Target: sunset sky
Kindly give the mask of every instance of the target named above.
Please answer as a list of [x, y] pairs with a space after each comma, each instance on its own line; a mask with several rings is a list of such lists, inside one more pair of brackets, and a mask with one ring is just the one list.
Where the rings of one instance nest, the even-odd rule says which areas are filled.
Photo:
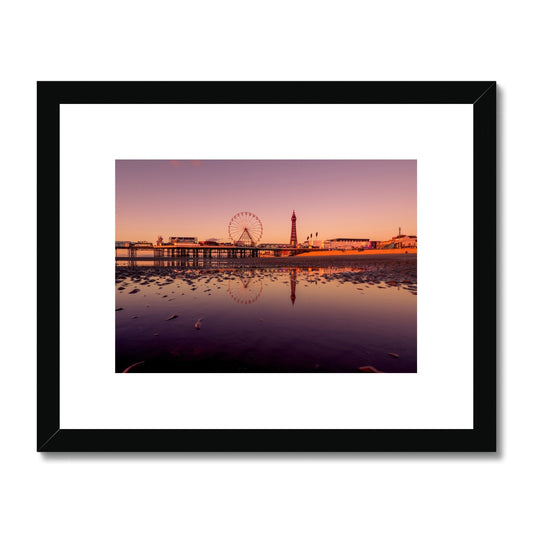
[[228, 224], [233, 215], [242, 211], [251, 211], [261, 219], [263, 227], [262, 243], [289, 243], [292, 211], [296, 211], [298, 240], [302, 242], [312, 232], [322, 239], [342, 237], [386, 240], [397, 234], [399, 226], [404, 234], [417, 234], [416, 201], [416, 160], [120, 160], [116, 160], [116, 240], [145, 240], [154, 243], [160, 234], [166, 242], [169, 236], [194, 236], [200, 239], [217, 238], [228, 242]]

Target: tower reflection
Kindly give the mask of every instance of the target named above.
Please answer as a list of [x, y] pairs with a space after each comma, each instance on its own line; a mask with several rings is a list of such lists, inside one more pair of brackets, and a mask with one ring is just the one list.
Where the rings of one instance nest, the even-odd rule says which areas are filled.
[[296, 293], [295, 295], [297, 280], [297, 271], [296, 269], [292, 269], [289, 274], [290, 276], [291, 295], [290, 297], [293, 307], [296, 299]]

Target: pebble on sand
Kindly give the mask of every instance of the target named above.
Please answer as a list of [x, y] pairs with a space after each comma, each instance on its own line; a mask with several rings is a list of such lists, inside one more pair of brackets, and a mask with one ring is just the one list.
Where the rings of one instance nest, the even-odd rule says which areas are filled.
[[166, 319], [167, 321], [170, 320], [174, 319], [178, 317], [178, 315], [171, 315], [170, 317]]
[[124, 309], [122, 307], [118, 307], [117, 309], [116, 307], [116, 311], [120, 311]]
[[140, 292], [140, 289], [133, 289], [133, 290], [128, 293], [130, 294], [134, 294]]
[[196, 322], [195, 327], [196, 329], [200, 329], [201, 325], [201, 321], [204, 319], [201, 318]]
[[399, 358], [399, 355], [395, 353], [392, 352], [387, 354], [390, 356], [391, 356], [395, 358]]
[[362, 372], [369, 373], [383, 373], [383, 372], [378, 370], [372, 366], [363, 366], [365, 367], [361, 367], [358, 369]]

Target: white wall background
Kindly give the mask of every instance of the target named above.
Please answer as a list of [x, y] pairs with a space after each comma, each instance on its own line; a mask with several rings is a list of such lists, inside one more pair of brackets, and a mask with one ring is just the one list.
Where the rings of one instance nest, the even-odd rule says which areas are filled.
[[[530, 53], [532, 42], [526, 2], [449, 1], [441, 5], [421, 1], [341, 2], [295, 2], [272, 0], [260, 4], [246, 1], [153, 2], [95, 0], [85, 5], [78, 2], [13, 2], [3, 8], [0, 23], [1, 66], [0, 103], [1, 180], [0, 221], [4, 244], [23, 238], [31, 245], [20, 259], [4, 246], [0, 262], [2, 286], [1, 325], [3, 344], [0, 378], [1, 408], [0, 527], [3, 531], [106, 532], [186, 531], [191, 532], [306, 531], [423, 532], [527, 530], [531, 522], [528, 509], [532, 468], [530, 422], [532, 361], [530, 344], [531, 294], [530, 206], [532, 197], [531, 128], [532, 111]], [[35, 80], [139, 80], [261, 80], [266, 79], [381, 80], [497, 80], [499, 84], [500, 332], [500, 453], [496, 455], [395, 454], [285, 455], [43, 455], [35, 452], [35, 194]], [[460, 279], [460, 263], [449, 261]]]

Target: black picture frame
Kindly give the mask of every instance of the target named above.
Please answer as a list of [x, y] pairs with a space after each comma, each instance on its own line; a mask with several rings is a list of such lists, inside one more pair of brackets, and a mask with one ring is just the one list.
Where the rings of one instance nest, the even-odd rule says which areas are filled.
[[[43, 452], [78, 451], [178, 451], [289, 452], [402, 451], [417, 452], [440, 451], [496, 451], [496, 81], [455, 82], [54, 82], [37, 82], [37, 162], [38, 234], [37, 249], [38, 265], [37, 441], [37, 450]], [[286, 103], [295, 104], [469, 104], [473, 106], [474, 216], [474, 278], [473, 429], [284, 429], [280, 430], [260, 429], [156, 429], [62, 429], [60, 422], [60, 357], [59, 338], [60, 308], [59, 287], [60, 279], [59, 242], [60, 104], [107, 104], [227, 103], [254, 104]]]

